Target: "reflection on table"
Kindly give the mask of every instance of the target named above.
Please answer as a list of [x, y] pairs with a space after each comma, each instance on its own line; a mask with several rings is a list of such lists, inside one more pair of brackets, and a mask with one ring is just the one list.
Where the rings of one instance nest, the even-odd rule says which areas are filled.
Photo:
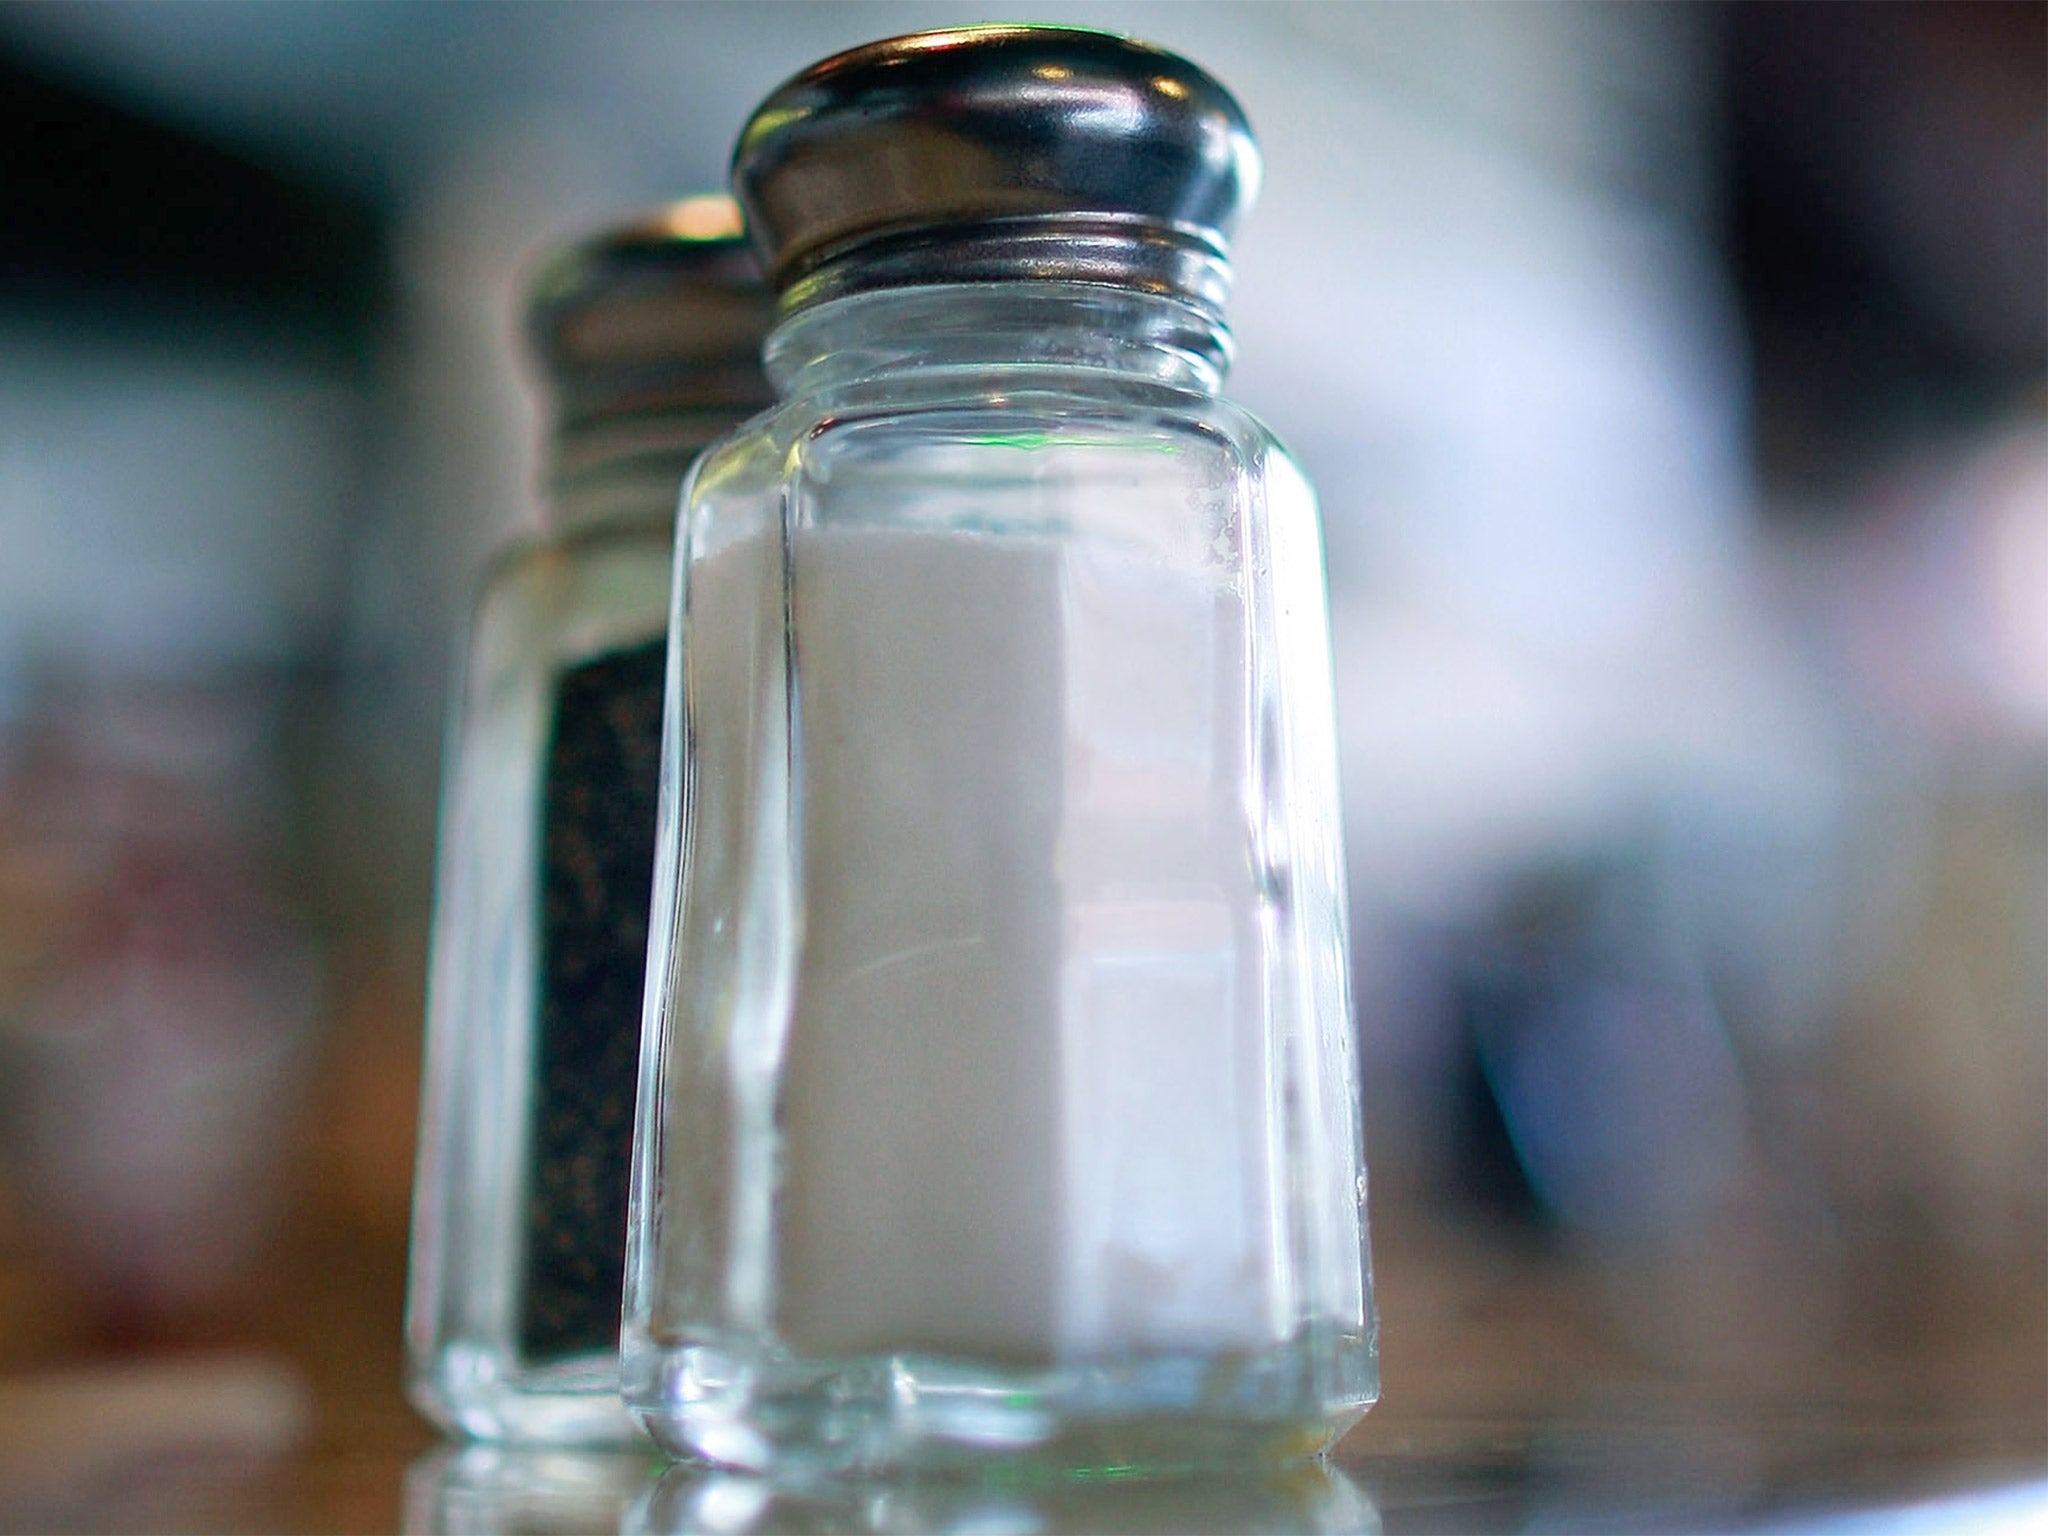
[[624, 1529], [633, 1536], [667, 1536], [685, 1532], [716, 1536], [764, 1536], [768, 1533], [957, 1533], [961, 1536], [1050, 1536], [1054, 1533], [1300, 1533], [1304, 1536], [1374, 1536], [1382, 1527], [1371, 1498], [1343, 1471], [1313, 1463], [1289, 1467], [1177, 1476], [1037, 1481], [999, 1487], [958, 1481], [850, 1482], [792, 1486], [685, 1465], [675, 1466], [656, 1483]]

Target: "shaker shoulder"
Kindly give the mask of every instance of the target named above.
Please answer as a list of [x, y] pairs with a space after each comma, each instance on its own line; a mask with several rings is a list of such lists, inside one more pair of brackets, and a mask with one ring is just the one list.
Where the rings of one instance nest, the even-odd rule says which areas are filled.
[[864, 434], [879, 429], [902, 433], [906, 440], [950, 436], [963, 418], [972, 417], [1014, 428], [1020, 435], [1056, 426], [1077, 433], [1156, 435], [1169, 432], [1209, 438], [1251, 467], [1272, 455], [1293, 459], [1283, 442], [1259, 417], [1226, 396], [1149, 380], [1058, 377], [1042, 367], [936, 369], [911, 381], [848, 385], [792, 397], [708, 451], [691, 478], [693, 485], [711, 489], [780, 479], [811, 444], [852, 431]]

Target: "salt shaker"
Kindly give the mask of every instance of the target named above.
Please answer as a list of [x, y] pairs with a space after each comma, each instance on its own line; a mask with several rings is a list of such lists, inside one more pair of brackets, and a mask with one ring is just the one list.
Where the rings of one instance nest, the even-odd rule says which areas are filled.
[[1328, 1446], [1377, 1396], [1323, 565], [1313, 492], [1269, 431], [1217, 393], [1227, 362], [1228, 237], [1255, 190], [1260, 161], [1239, 106], [1213, 78], [1175, 55], [1103, 32], [995, 25], [896, 38], [828, 59], [775, 90], [743, 130], [733, 180], [779, 304], [766, 359], [782, 403], [706, 452], [685, 488], [677, 569], [622, 1348], [626, 1399], [662, 1446], [732, 1466], [802, 1474], [1017, 1460], [1095, 1471], [1311, 1455]]
[[439, 853], [407, 1323], [410, 1396], [443, 1429], [504, 1442], [598, 1443], [640, 1438], [619, 1400], [617, 1349], [630, 1146], [658, 779], [661, 699], [677, 493], [694, 454], [771, 398], [758, 361], [770, 305], [731, 199], [696, 197], [562, 252], [542, 267], [530, 297], [527, 327], [553, 406], [546, 531], [493, 566], [476, 609], [451, 737]]

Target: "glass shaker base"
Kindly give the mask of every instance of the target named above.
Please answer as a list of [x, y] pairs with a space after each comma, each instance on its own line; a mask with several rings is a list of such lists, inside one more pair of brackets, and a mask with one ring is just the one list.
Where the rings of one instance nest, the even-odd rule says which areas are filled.
[[473, 1346], [450, 1346], [414, 1372], [408, 1384], [408, 1397], [419, 1411], [445, 1433], [493, 1443], [556, 1446], [613, 1447], [645, 1444], [645, 1437], [619, 1397], [619, 1357], [612, 1351], [594, 1352], [539, 1367], [523, 1365], [504, 1354]]
[[1378, 1392], [1375, 1348], [1363, 1335], [1318, 1330], [1268, 1349], [1149, 1355], [1093, 1364], [1024, 1370], [934, 1356], [893, 1355], [823, 1363], [727, 1344], [628, 1347], [626, 1398], [657, 1443], [672, 1452], [743, 1470], [795, 1475], [987, 1469], [992, 1463], [1050, 1472], [1147, 1473], [1298, 1460], [1325, 1452], [1370, 1407]]

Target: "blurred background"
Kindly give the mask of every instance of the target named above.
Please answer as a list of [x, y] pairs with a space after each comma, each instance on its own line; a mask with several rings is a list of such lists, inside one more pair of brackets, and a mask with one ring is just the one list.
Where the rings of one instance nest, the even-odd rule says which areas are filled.
[[[1346, 1448], [1394, 1527], [1414, 1459], [1514, 1426], [1568, 1517], [1575, 1425], [1668, 1421], [1723, 1499], [1772, 1485], [1814, 1414], [1887, 1425], [1932, 1466], [1961, 1444], [2038, 1473], [2048, 1459], [2048, 46], [2043, 5], [1042, 4], [1036, 17], [1129, 29], [1204, 62], [1241, 97], [1266, 150], [1266, 190], [1238, 245], [1233, 387], [1307, 462], [1327, 515], [1387, 1398]], [[720, 184], [736, 126], [789, 73], [843, 45], [982, 15], [957, 4], [315, 4], [0, 4], [0, 1525], [233, 1524], [233, 1511], [124, 1473], [137, 1454], [224, 1457], [273, 1488], [275, 1524], [389, 1527], [396, 1476], [361, 1469], [428, 1444], [397, 1395], [401, 1298], [443, 704], [479, 564], [536, 522], [539, 413], [516, 335], [534, 254], [621, 210]]]

